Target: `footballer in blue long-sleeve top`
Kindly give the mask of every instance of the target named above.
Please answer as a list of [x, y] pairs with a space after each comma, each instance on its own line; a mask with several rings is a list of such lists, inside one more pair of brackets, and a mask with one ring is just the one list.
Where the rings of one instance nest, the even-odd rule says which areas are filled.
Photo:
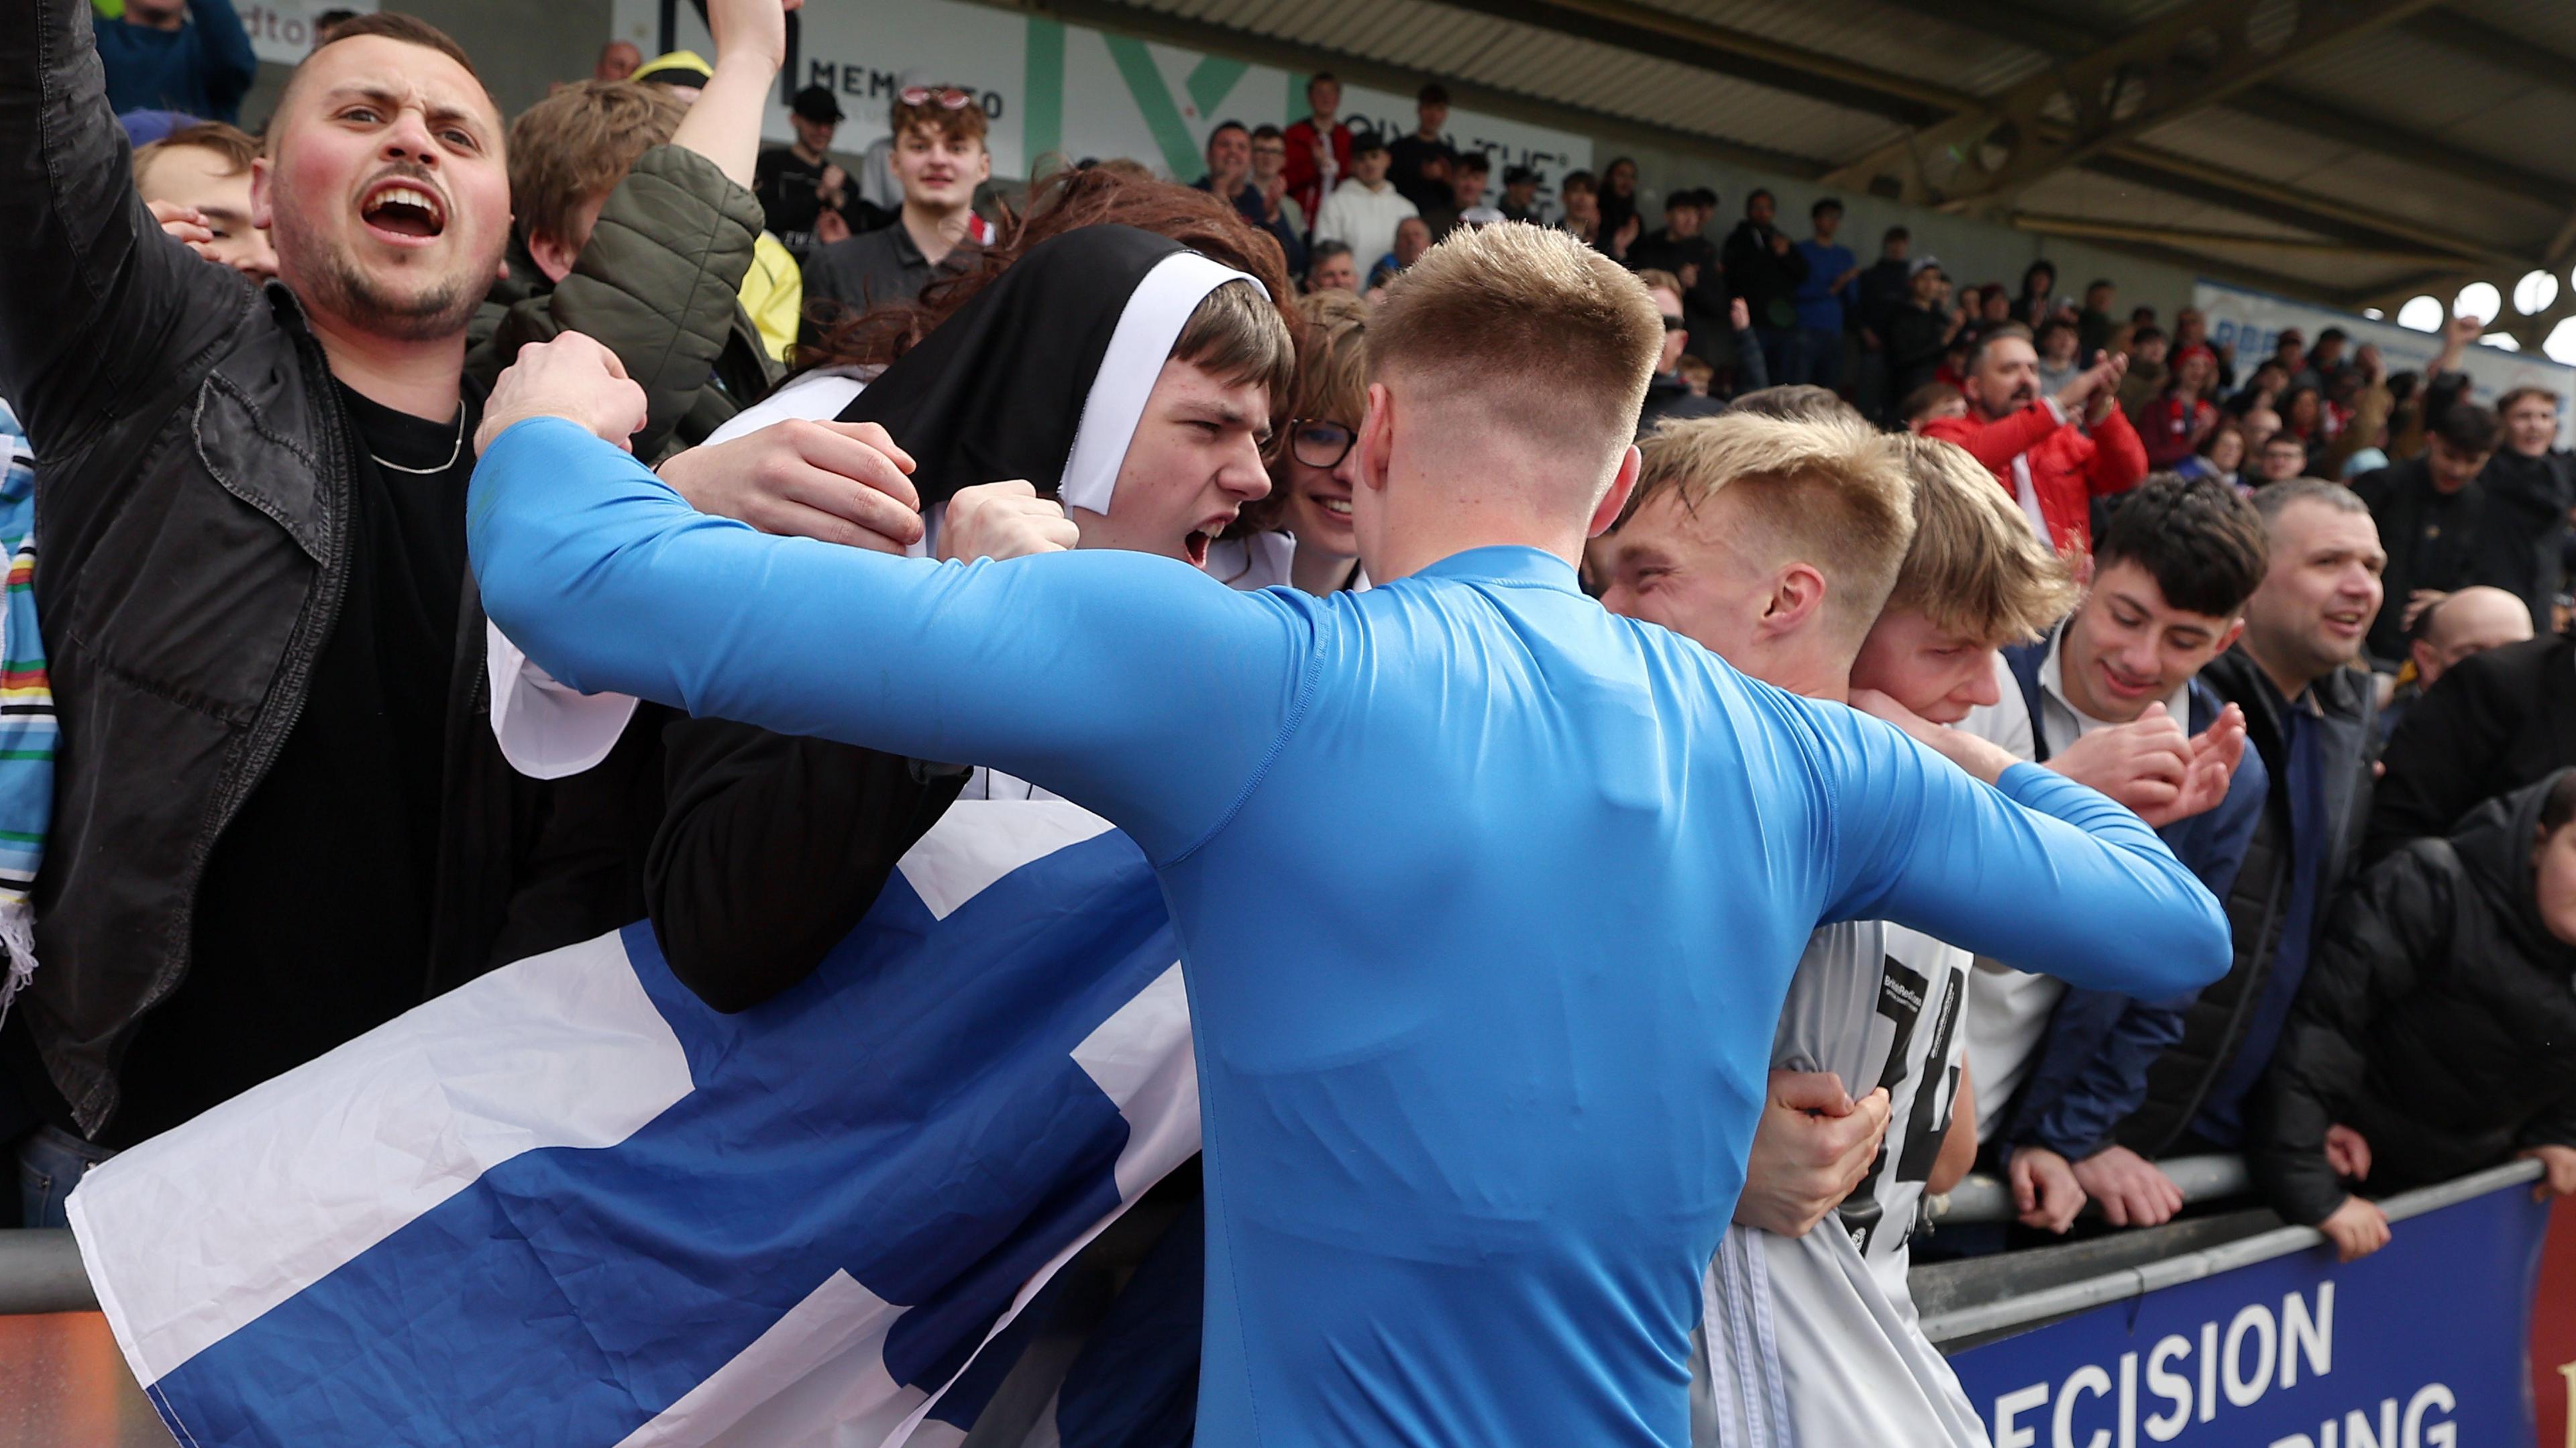
[[1754, 683], [1683, 637], [1607, 613], [1578, 589], [1573, 561], [1636, 479], [1632, 421], [1661, 342], [1660, 317], [1633, 277], [1567, 238], [1523, 225], [1460, 232], [1405, 274], [1372, 320], [1373, 386], [1354, 515], [1372, 592], [1238, 594], [1177, 560], [1095, 551], [962, 565], [870, 555], [705, 518], [608, 442], [641, 406], [579, 336], [529, 352], [492, 398], [468, 531], [487, 609], [537, 663], [572, 685], [1023, 776], [1116, 820], [1156, 863], [1184, 953], [1203, 1091], [1209, 1243], [1199, 1437], [1204, 1444], [1683, 1445], [1689, 1346], [1703, 1273], [1738, 1196], [1788, 978], [1820, 920], [1892, 919], [1982, 953], [2076, 961], [2089, 981], [2150, 995], [2189, 988], [2225, 970], [2229, 938], [2214, 901], [2133, 815], [2029, 765], [1984, 784], [1881, 722]]

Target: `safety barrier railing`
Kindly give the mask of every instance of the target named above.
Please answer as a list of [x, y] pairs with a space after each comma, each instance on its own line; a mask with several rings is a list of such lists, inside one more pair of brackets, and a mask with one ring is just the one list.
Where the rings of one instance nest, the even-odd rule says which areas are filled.
[[97, 1301], [85, 1271], [72, 1232], [65, 1230], [21, 1230], [0, 1230], [0, 1315], [97, 1311]]
[[[2002, 1179], [1982, 1174], [1969, 1176], [1945, 1196], [1930, 1199], [1925, 1215], [1935, 1227], [2012, 1221], [2017, 1215], [2009, 1184]], [[2156, 1163], [2181, 1192], [2187, 1204], [2241, 1195], [2250, 1189], [2250, 1179], [2242, 1158], [2230, 1154], [2172, 1158]], [[2099, 1215], [2099, 1203], [2087, 1202], [2085, 1216]]]
[[[2083, 1242], [1916, 1267], [1913, 1291], [1926, 1333], [1939, 1346], [1962, 1347], [2079, 1311], [2316, 1246], [2324, 1237], [2312, 1228], [2287, 1226], [2260, 1208], [2189, 1219], [2155, 1228], [2106, 1234]], [[95, 1311], [97, 1303], [70, 1231], [0, 1229], [0, 1315]], [[2392, 1223], [2540, 1176], [2539, 1163], [2519, 1161], [2381, 1201], [2382, 1210]], [[1930, 1210], [1933, 1227], [2007, 1220], [2013, 1215], [2008, 1187], [1992, 1178], [1971, 1178]], [[2243, 1164], [2232, 1157], [2182, 1158], [2163, 1164], [2190, 1201], [2218, 1200], [2244, 1191]]]
[[[1910, 1278], [1925, 1334], [1938, 1346], [1956, 1351], [2093, 1308], [2315, 1247], [2327, 1240], [2315, 1228], [2284, 1225], [2271, 1211], [2260, 1207], [2188, 1219], [2159, 1227], [2111, 1233], [2080, 1242], [1917, 1267]], [[2392, 1224], [2541, 1176], [2540, 1163], [2523, 1159], [2377, 1202]], [[2163, 1163], [2190, 1200], [2209, 1201], [2239, 1194], [2245, 1188], [2242, 1164], [2231, 1158], [2208, 1157]], [[2010, 1219], [2009, 1190], [1988, 1178], [1971, 1189], [1967, 1182], [1932, 1214], [1935, 1234], [1943, 1224]]]

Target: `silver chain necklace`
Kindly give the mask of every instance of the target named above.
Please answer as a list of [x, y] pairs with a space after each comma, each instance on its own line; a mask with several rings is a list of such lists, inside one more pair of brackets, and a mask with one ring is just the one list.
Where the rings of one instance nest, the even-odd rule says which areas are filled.
[[370, 451], [368, 456], [382, 468], [410, 475], [428, 476], [442, 473], [453, 467], [461, 455], [461, 448], [465, 429], [466, 411], [463, 403], [460, 399], [457, 416], [457, 436], [449, 459], [437, 466], [428, 468], [416, 468], [393, 463]]

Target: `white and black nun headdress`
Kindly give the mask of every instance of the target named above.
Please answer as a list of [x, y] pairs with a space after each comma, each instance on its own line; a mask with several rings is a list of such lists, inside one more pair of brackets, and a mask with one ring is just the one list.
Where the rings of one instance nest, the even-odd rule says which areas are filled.
[[1219, 285], [1259, 281], [1157, 234], [1119, 224], [1081, 227], [1035, 246], [865, 388], [838, 420], [879, 423], [916, 461], [913, 481], [926, 507], [980, 483], [1024, 478], [1069, 506], [1104, 515], [1147, 396], [1194, 310]]

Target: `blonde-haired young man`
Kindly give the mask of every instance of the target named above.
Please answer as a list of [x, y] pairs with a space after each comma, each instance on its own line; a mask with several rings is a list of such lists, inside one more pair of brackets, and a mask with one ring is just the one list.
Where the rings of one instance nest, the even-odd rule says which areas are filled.
[[[1709, 1273], [1692, 1393], [1693, 1441], [1703, 1448], [1894, 1442], [1982, 1448], [1987, 1436], [1944, 1359], [1919, 1332], [1907, 1283], [1908, 1247], [1925, 1193], [1954, 1186], [1976, 1152], [1961, 1030], [1973, 958], [1937, 936], [1879, 921], [1843, 921], [1815, 931], [1795, 972], [1772, 1046], [1770, 1092], [1753, 1144], [1745, 1193]], [[1818, 698], [1847, 699], [1927, 733], [1952, 734], [1920, 716], [1954, 721], [1995, 696], [1996, 647], [2037, 637], [2075, 600], [2069, 572], [1963, 449], [1909, 435], [1883, 438], [1829, 394], [1773, 389], [1759, 409], [1668, 425], [1646, 441], [1638, 504], [1593, 550], [1609, 608], [1667, 621], [1764, 681]]]
[[[565, 682], [933, 758], [979, 758], [1094, 809], [1124, 828], [1160, 873], [1186, 967], [1206, 1145], [1208, 1294], [1197, 1434], [1203, 1444], [1686, 1443], [1688, 1350], [1702, 1275], [1735, 1203], [1789, 971], [1819, 919], [1888, 914], [2011, 956], [2090, 949], [2091, 979], [2178, 990], [2224, 969], [2227, 939], [2215, 908], [2142, 827], [2055, 775], [2014, 767], [1990, 790], [1871, 719], [1754, 684], [1684, 638], [1607, 614], [1575, 586], [1583, 540], [1615, 518], [1639, 467], [1628, 437], [1663, 331], [1641, 285], [1568, 237], [1511, 224], [1456, 233], [1395, 282], [1376, 317], [1353, 522], [1372, 591], [1238, 593], [1179, 561], [1098, 550], [953, 566], [778, 539], [698, 515], [614, 445], [636, 402], [599, 353], [571, 339], [526, 357], [495, 398], [471, 537], [492, 614]], [[2018, 807], [2016, 798], [2087, 818], [2088, 831]]]
[[1955, 444], [1904, 432], [1887, 440], [1915, 480], [1916, 535], [1893, 589], [1850, 668], [1852, 688], [1884, 694], [1930, 722], [1958, 725], [1975, 708], [2000, 700], [2000, 649], [2039, 640], [2073, 609], [2082, 595], [2065, 560], [2045, 545], [1971, 455]]

